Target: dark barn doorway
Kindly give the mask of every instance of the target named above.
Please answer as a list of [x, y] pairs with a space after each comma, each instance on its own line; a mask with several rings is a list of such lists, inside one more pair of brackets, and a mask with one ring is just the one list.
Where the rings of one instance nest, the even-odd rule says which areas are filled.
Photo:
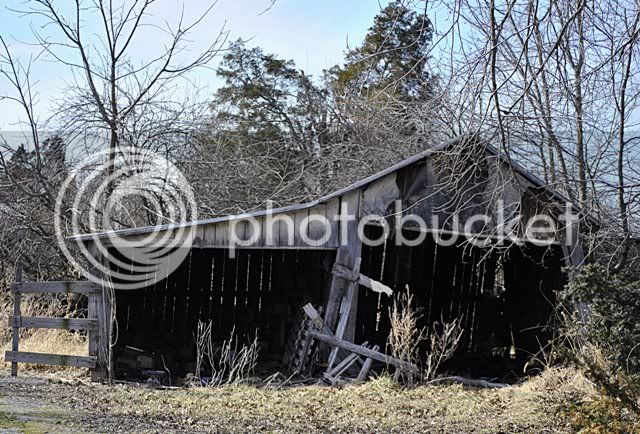
[[[508, 248], [494, 249], [474, 247], [465, 241], [449, 246], [439, 245], [430, 234], [417, 246], [396, 246], [393, 235], [385, 243], [376, 247], [363, 246], [362, 272], [399, 291], [408, 289], [420, 314], [419, 326], [429, 328], [437, 321], [449, 322], [458, 317], [464, 330], [456, 355], [444, 367], [459, 374], [498, 377], [522, 375], [525, 363], [547, 343], [550, 337], [547, 326], [553, 315], [555, 292], [564, 286], [566, 278], [562, 271], [564, 256], [560, 246], [512, 245]], [[384, 348], [391, 327], [389, 312], [393, 302], [391, 298], [362, 289], [359, 293], [356, 342], [370, 341]], [[376, 238], [381, 228], [372, 226], [367, 228], [370, 238]], [[405, 230], [404, 236], [410, 239], [416, 236], [415, 232]], [[424, 355], [429, 349], [426, 343], [420, 350]]]
[[[116, 292], [117, 343], [114, 349], [116, 377], [133, 378], [140, 375], [140, 364], [130, 359], [139, 351], [155, 359], [152, 367], [166, 369], [176, 378], [194, 371], [196, 354], [195, 337], [199, 321], [212, 323], [212, 338], [217, 341], [227, 340], [233, 331], [240, 342], [248, 343], [257, 336], [260, 349], [260, 364], [273, 372], [280, 370], [290, 342], [298, 332], [302, 316], [301, 307], [308, 302], [320, 308], [327, 300], [335, 254], [333, 250], [279, 249], [240, 249], [231, 258], [227, 249], [192, 248], [184, 262], [167, 278], [143, 289]], [[437, 321], [460, 319], [464, 332], [456, 354], [444, 368], [457, 373], [475, 376], [505, 377], [510, 374], [521, 375], [523, 366], [549, 339], [546, 326], [553, 313], [554, 291], [564, 286], [565, 277], [561, 269], [564, 261], [560, 246], [511, 245], [508, 249], [483, 249], [462, 241], [450, 246], [439, 245], [430, 234], [417, 246], [396, 246], [392, 235], [383, 245], [362, 247], [361, 272], [391, 287], [396, 293], [408, 288], [421, 315], [419, 326], [429, 328]], [[359, 291], [355, 341], [378, 345], [384, 350], [390, 329], [389, 310], [393, 300], [389, 297], [361, 287]], [[381, 228], [367, 225], [370, 238], [376, 238]], [[429, 351], [425, 343], [420, 353]], [[405, 236], [414, 237], [409, 229]]]
[[291, 331], [297, 328], [302, 306], [306, 303], [321, 305], [329, 288], [331, 267], [335, 259], [335, 252], [330, 250], [279, 250], [255, 249], [237, 250], [232, 258], [227, 249], [193, 248], [183, 263], [166, 279], [140, 290], [116, 291], [117, 343], [113, 352], [117, 376], [134, 377], [139, 374], [139, 367], [130, 359], [137, 349], [161, 361], [172, 376], [181, 377], [193, 371], [196, 356], [195, 339], [198, 322], [212, 322], [212, 338], [218, 342], [229, 338], [232, 331], [241, 343], [251, 341], [257, 336], [259, 341], [261, 362], [275, 365], [282, 360]]

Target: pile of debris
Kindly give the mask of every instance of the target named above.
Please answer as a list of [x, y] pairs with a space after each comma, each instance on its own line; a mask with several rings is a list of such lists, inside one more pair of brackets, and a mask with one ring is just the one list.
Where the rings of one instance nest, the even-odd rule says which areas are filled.
[[[337, 385], [357, 381], [364, 381], [368, 378], [374, 363], [379, 363], [389, 366], [394, 366], [397, 372], [401, 371], [407, 375], [419, 375], [421, 369], [412, 363], [389, 356], [379, 351], [379, 345], [369, 346], [368, 342], [364, 342], [360, 345], [338, 338], [325, 324], [319, 312], [310, 304], [306, 304], [303, 308], [305, 315], [300, 331], [296, 337], [295, 350], [290, 355], [287, 365], [295, 375], [312, 376], [317, 366], [323, 366], [322, 360], [326, 360], [326, 367], [322, 376], [322, 380], [332, 385]], [[341, 361], [337, 363], [339, 352], [346, 354]]]
[[144, 350], [130, 346], [125, 346], [118, 355], [115, 360], [115, 367], [118, 372], [121, 372], [125, 380], [137, 380], [142, 379], [148, 382], [160, 385], [165, 385], [170, 383], [169, 371], [157, 368], [163, 365], [162, 360], [155, 355]]

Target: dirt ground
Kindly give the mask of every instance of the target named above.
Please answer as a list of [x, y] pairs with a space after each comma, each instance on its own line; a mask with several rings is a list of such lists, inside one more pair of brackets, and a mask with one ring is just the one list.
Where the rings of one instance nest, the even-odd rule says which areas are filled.
[[300, 432], [568, 432], [572, 430], [570, 422], [564, 415], [568, 405], [589, 398], [591, 387], [578, 373], [570, 370], [552, 370], [521, 385], [500, 389], [474, 389], [456, 385], [423, 386], [411, 389], [402, 389], [384, 377], [363, 384], [336, 388], [317, 386], [304, 386], [285, 388], [270, 388], [242, 385], [207, 388], [156, 390], [141, 386], [90, 384], [84, 376], [76, 373], [40, 374], [24, 373], [16, 378], [10, 378], [4, 370], [0, 375], [0, 432]]

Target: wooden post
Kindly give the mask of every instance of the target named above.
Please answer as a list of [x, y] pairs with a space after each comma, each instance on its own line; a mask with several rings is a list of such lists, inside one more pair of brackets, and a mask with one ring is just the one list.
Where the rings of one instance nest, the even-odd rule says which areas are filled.
[[[332, 274], [332, 281], [325, 312], [324, 321], [329, 330], [334, 330], [337, 338], [353, 342], [355, 338], [355, 321], [357, 313], [358, 289], [358, 283], [337, 274]], [[354, 219], [341, 222], [340, 246], [337, 251], [335, 263], [359, 273], [359, 266], [362, 247], [361, 241], [358, 235], [358, 224], [360, 216], [361, 198], [361, 193], [359, 189], [345, 195], [341, 199], [340, 213], [344, 216], [354, 216]], [[331, 370], [337, 356], [338, 348], [336, 347], [329, 354], [327, 371]], [[341, 314], [340, 323], [337, 323], [339, 313]]]
[[[98, 358], [99, 354], [99, 335], [100, 321], [98, 315], [98, 302], [97, 298], [100, 297], [100, 294], [88, 294], [88, 318], [95, 319], [98, 321], [98, 327], [94, 330], [88, 330], [88, 343], [89, 355]], [[103, 376], [98, 367], [91, 370], [91, 381], [95, 382], [101, 380]]]
[[[565, 262], [568, 267], [577, 267], [582, 266], [585, 258], [583, 247], [579, 237], [580, 229], [580, 224], [578, 219], [567, 222], [567, 228], [565, 228], [565, 242], [563, 246], [563, 253], [565, 256]], [[580, 316], [580, 320], [583, 326], [585, 326], [589, 316], [589, 307], [586, 302], [579, 300], [574, 300], [574, 304]], [[572, 280], [577, 270], [572, 269], [569, 274], [569, 280]], [[568, 237], [570, 233], [572, 237]], [[584, 329], [582, 333], [586, 333]]]
[[[88, 310], [88, 314], [89, 318], [95, 318], [98, 322], [97, 330], [89, 332], [89, 355], [97, 357], [96, 367], [91, 372], [91, 381], [97, 381], [112, 380], [111, 376], [112, 372], [111, 341], [112, 326], [111, 319], [111, 292], [110, 288], [103, 284], [99, 293], [89, 295]], [[90, 241], [86, 248], [90, 253], [98, 262], [102, 262], [99, 252], [94, 243]], [[99, 277], [97, 269], [92, 269], [91, 273]]]
[[98, 330], [99, 330], [98, 365], [102, 372], [103, 378], [107, 378], [110, 383], [113, 380], [112, 375], [112, 365], [111, 342], [112, 327], [111, 308], [111, 289], [103, 285], [102, 292], [98, 297], [98, 304], [97, 309], [99, 321]]
[[103, 287], [101, 293], [89, 294], [88, 311], [88, 317], [97, 319], [97, 329], [88, 331], [89, 347], [89, 355], [97, 358], [96, 366], [91, 371], [91, 381], [97, 381], [112, 380], [111, 376], [112, 370], [110, 369], [112, 364], [110, 343], [111, 341], [111, 304], [109, 292], [109, 288]]
[[[20, 327], [19, 320], [21, 316], [21, 292], [14, 291], [13, 327], [12, 328], [12, 351], [16, 352], [19, 351], [19, 339]], [[16, 275], [15, 279], [16, 283], [22, 282], [22, 265], [19, 261], [16, 266]], [[17, 376], [18, 370], [18, 363], [12, 360], [11, 367], [11, 376], [13, 377]]]
[[[341, 212], [345, 211], [349, 214], [356, 216], [356, 219], [346, 222], [346, 228], [339, 228], [346, 231], [346, 245], [342, 245], [344, 240], [340, 240], [341, 244], [337, 251], [335, 262], [352, 271], [361, 255], [362, 245], [357, 232], [361, 201], [361, 194], [360, 189], [345, 195], [341, 200]], [[347, 294], [351, 281], [340, 276], [333, 274], [331, 286], [325, 310], [324, 321], [329, 329], [335, 330], [337, 323], [339, 310], [343, 297]], [[357, 291], [357, 285], [350, 295], [350, 300], [346, 300], [349, 306], [349, 318], [354, 319], [357, 309]], [[353, 341], [355, 330], [355, 324], [347, 324], [345, 332], [342, 337], [348, 340]]]

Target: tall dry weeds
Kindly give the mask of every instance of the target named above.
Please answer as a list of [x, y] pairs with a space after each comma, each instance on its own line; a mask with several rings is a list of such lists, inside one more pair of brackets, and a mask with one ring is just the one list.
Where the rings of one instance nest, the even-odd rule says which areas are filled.
[[[387, 341], [387, 348], [393, 357], [416, 364], [421, 362], [419, 351], [421, 344], [427, 340], [429, 348], [423, 361], [424, 365], [422, 379], [428, 381], [434, 379], [441, 365], [455, 354], [464, 331], [461, 325], [462, 321], [459, 317], [450, 322], [446, 322], [441, 316], [440, 321], [434, 323], [429, 330], [423, 327], [418, 327], [418, 322], [422, 315], [413, 305], [413, 297], [407, 285], [404, 292], [398, 294], [394, 297], [393, 304], [389, 311], [391, 329]], [[393, 379], [397, 382], [412, 386], [416, 379], [413, 374], [397, 369]]]
[[[235, 328], [231, 331], [229, 339], [222, 342], [220, 348], [215, 347], [212, 337], [212, 322], [204, 323], [199, 320], [196, 336], [196, 370], [195, 374], [201, 384], [208, 386], [218, 386], [226, 384], [239, 384], [247, 381], [254, 372], [259, 352], [257, 334], [248, 345], [244, 344], [240, 345], [239, 340], [235, 333]], [[205, 365], [205, 359], [210, 367], [210, 377], [202, 376], [202, 371]]]
[[[407, 286], [404, 292], [397, 294], [394, 298], [393, 303], [389, 310], [391, 329], [387, 341], [387, 347], [393, 357], [413, 363], [417, 363], [419, 359], [418, 353], [420, 344], [424, 341], [426, 334], [424, 328], [418, 328], [418, 322], [422, 315], [413, 305], [413, 296]], [[403, 382], [412, 386], [415, 380], [413, 374], [398, 369], [394, 378], [398, 382]]]
[[428, 381], [432, 380], [436, 375], [441, 365], [452, 357], [457, 349], [464, 330], [461, 326], [461, 318], [456, 318], [450, 322], [445, 322], [441, 316], [440, 321], [434, 323], [429, 334], [429, 350], [426, 356], [424, 368], [424, 379]]

